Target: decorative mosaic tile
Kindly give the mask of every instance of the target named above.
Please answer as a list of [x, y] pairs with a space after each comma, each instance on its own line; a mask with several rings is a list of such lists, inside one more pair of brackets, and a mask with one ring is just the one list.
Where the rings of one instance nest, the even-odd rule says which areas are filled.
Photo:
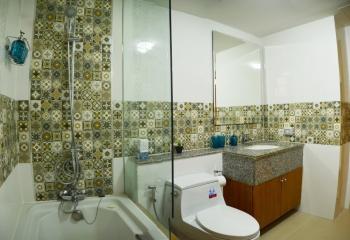
[[[114, 145], [115, 157], [120, 157], [124, 154], [126, 156], [132, 156], [136, 155], [136, 139], [149, 139], [149, 154], [156, 154], [170, 152], [171, 142], [171, 114], [170, 102], [124, 102], [124, 112], [122, 110], [122, 103], [117, 102], [113, 111], [114, 119]], [[190, 150], [206, 148], [210, 147], [210, 137], [214, 134], [218, 132], [227, 136], [227, 141], [232, 134], [239, 136], [243, 133], [249, 133], [250, 137], [256, 140], [261, 140], [263, 136], [263, 126], [261, 123], [236, 125], [214, 126], [213, 111], [213, 105], [210, 103], [195, 103], [186, 102], [182, 103], [173, 103], [174, 117], [174, 140], [182, 142], [185, 150]], [[120, 127], [123, 122], [123, 132]], [[124, 145], [122, 138], [124, 133]], [[124, 119], [122, 118], [124, 113]]]
[[123, 153], [125, 156], [135, 155], [136, 150], [135, 148], [137, 139], [149, 139], [149, 153], [154, 154], [168, 152], [170, 151], [171, 143], [171, 102], [124, 102], [123, 107], [124, 112], [123, 125], [124, 144]]
[[[341, 104], [338, 100], [333, 102], [296, 103], [290, 104], [275, 104], [267, 106], [268, 110], [265, 112], [266, 118], [266, 123], [265, 137], [270, 140], [285, 141], [314, 144], [337, 145], [341, 144]], [[295, 131], [294, 135], [290, 137], [283, 136], [283, 129], [287, 127], [293, 127]]]
[[17, 141], [18, 137], [17, 135], [16, 120], [16, 111], [17, 113], [16, 101], [4, 95], [0, 95], [0, 187], [4, 181], [5, 181], [12, 171], [18, 162], [18, 146]]
[[[219, 110], [222, 118], [219, 122], [225, 122], [226, 125], [213, 127], [212, 110], [212, 105], [208, 103], [207, 110], [203, 112], [199, 110], [191, 111], [198, 106], [203, 106], [199, 103], [192, 103], [174, 104], [175, 139], [183, 142], [186, 150], [209, 147], [209, 138], [213, 133], [218, 132], [229, 136], [233, 134], [239, 136], [244, 132], [249, 134], [250, 138], [257, 140], [267, 139], [271, 140], [332, 145], [337, 145], [349, 140], [350, 124], [350, 105], [336, 101], [332, 102], [299, 103], [287, 104], [279, 104], [256, 106], [245, 106], [237, 108], [233, 107]], [[287, 127], [292, 127], [296, 130], [294, 136], [290, 137], [283, 136], [283, 129]], [[235, 119], [241, 124], [226, 124]], [[203, 113], [205, 117], [197, 121], [197, 116]], [[256, 122], [254, 125], [250, 122]], [[203, 125], [203, 122], [208, 123]]]
[[213, 111], [213, 104], [209, 103], [174, 103], [174, 125], [175, 141], [181, 141], [185, 150], [190, 150], [210, 147], [210, 137], [216, 133], [224, 134], [226, 137], [228, 143], [229, 136], [236, 134], [240, 140], [241, 133], [248, 133], [252, 139], [259, 140], [262, 138], [263, 129], [261, 123], [253, 124], [228, 125], [214, 126]]
[[113, 105], [112, 109], [113, 113], [113, 144], [114, 158], [118, 158], [122, 157], [123, 151], [123, 147], [122, 149], [123, 143], [123, 133], [122, 129], [123, 123], [123, 104], [120, 102], [114, 102]]
[[79, 182], [79, 188], [85, 188], [89, 195], [95, 195], [97, 189], [102, 188], [107, 194], [112, 192], [111, 160], [113, 156], [113, 144], [112, 115], [110, 79], [102, 76], [110, 75], [111, 65], [111, 42], [110, 44], [112, 4], [112, 0], [93, 0], [85, 1], [65, 0], [37, 0], [33, 42], [33, 55], [31, 67], [31, 100], [29, 104], [29, 120], [27, 128], [22, 124], [23, 129], [31, 129], [30, 134], [24, 130], [20, 141], [24, 140], [27, 135], [31, 141], [27, 151], [25, 144], [20, 144], [23, 148], [23, 152], [31, 152], [33, 164], [36, 195], [36, 200], [45, 200], [56, 199], [57, 191], [63, 188], [63, 184], [59, 183], [55, 174], [55, 168], [61, 163], [70, 158], [71, 137], [70, 128], [70, 112], [67, 55], [67, 34], [65, 30], [65, 20], [64, 12], [67, 5], [76, 5], [78, 13], [76, 19], [76, 36], [82, 40], [76, 44], [75, 65], [75, 102], [74, 126], [76, 142], [81, 148], [79, 155], [84, 173]]
[[[264, 105], [254, 108], [250, 106], [242, 107], [246, 113], [242, 115], [256, 116], [258, 119], [257, 123], [248, 123], [251, 119], [243, 119], [244, 124], [238, 124], [214, 125], [213, 112], [213, 105], [210, 103], [196, 103], [184, 102], [184, 103], [173, 103], [174, 115], [174, 140], [182, 142], [185, 150], [192, 150], [210, 147], [210, 137], [217, 133], [225, 135], [228, 143], [229, 136], [233, 134], [239, 137], [244, 133], [254, 140], [261, 140], [265, 139], [270, 140], [285, 141], [331, 145], [340, 145], [341, 135], [345, 142], [348, 135], [344, 129], [349, 129], [350, 123], [349, 117], [350, 108], [350, 104], [341, 104], [337, 102], [303, 103]], [[125, 119], [122, 119], [123, 113], [121, 107], [122, 103], [116, 103], [116, 110], [113, 111], [116, 117], [113, 124], [118, 128], [114, 130], [115, 142], [115, 146], [114, 151], [119, 153], [117, 157], [122, 156], [122, 133], [119, 126], [124, 122], [125, 149], [124, 152], [125, 156], [135, 155], [135, 140], [139, 138], [146, 138], [153, 142], [157, 142], [157, 137], [148, 134], [156, 132], [161, 133], [160, 128], [166, 131], [161, 135], [156, 135], [160, 138], [165, 139], [167, 144], [160, 148], [154, 148], [151, 143], [149, 151], [152, 154], [169, 152], [170, 147], [169, 142], [169, 127], [164, 127], [160, 121], [154, 121], [156, 115], [167, 116], [166, 120], [171, 120], [168, 116], [171, 110], [168, 109], [169, 103], [163, 102], [128, 102], [123, 104], [125, 109], [124, 114]], [[296, 130], [294, 136], [288, 137], [283, 136], [283, 129], [286, 127], [292, 127]], [[259, 114], [247, 114], [249, 108], [255, 110]], [[235, 113], [236, 108], [231, 108]], [[227, 113], [228, 117], [233, 114]]]
[[17, 123], [18, 141], [19, 149], [19, 162], [22, 163], [27, 163], [31, 162], [31, 136], [29, 117], [29, 101], [27, 100], [20, 100], [22, 101], [17, 101], [17, 110], [18, 114]]
[[215, 124], [218, 125], [225, 125], [242, 124], [257, 123], [261, 123], [263, 115], [263, 107], [260, 105], [252, 105], [248, 106], [240, 106], [220, 107], [216, 107], [215, 112]]

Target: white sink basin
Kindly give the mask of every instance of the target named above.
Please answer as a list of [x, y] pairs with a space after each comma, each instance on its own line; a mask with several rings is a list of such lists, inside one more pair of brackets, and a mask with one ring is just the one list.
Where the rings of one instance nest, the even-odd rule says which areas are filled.
[[269, 150], [279, 148], [279, 146], [271, 145], [254, 145], [250, 146], [244, 148], [246, 149], [251, 150]]

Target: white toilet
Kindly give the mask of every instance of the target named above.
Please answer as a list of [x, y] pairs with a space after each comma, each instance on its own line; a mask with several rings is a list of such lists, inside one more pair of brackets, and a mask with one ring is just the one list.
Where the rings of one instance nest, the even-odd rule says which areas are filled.
[[[175, 193], [174, 202], [174, 217], [172, 221], [172, 231], [182, 240], [253, 240], [258, 239], [260, 235], [259, 224], [252, 216], [244, 212], [226, 205], [223, 196], [218, 180], [215, 176], [205, 173], [198, 173], [174, 178], [174, 188]], [[171, 182], [166, 182], [166, 196], [169, 196], [171, 191]], [[171, 204], [170, 199], [165, 199], [165, 204]]]

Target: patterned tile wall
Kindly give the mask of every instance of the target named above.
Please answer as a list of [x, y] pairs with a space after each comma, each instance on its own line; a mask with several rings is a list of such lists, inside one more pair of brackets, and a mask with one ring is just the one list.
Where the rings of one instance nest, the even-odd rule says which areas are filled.
[[[261, 140], [265, 139], [270, 140], [331, 145], [338, 145], [350, 139], [350, 104], [346, 104], [335, 101], [335, 102], [301, 103], [264, 105], [256, 108], [263, 117], [256, 122], [258, 123], [214, 126], [213, 121], [213, 105], [210, 103], [174, 103], [174, 127], [175, 141], [180, 141], [183, 143], [185, 150], [190, 150], [210, 147], [210, 138], [213, 134], [218, 133], [224, 134], [228, 137], [233, 134], [239, 136], [243, 133], [248, 133], [253, 140]], [[133, 140], [140, 138], [148, 138], [150, 141], [150, 153], [154, 154], [168, 152], [170, 148], [169, 130], [168, 123], [170, 114], [169, 103], [163, 102], [129, 102], [125, 104], [125, 117], [124, 124], [126, 140], [126, 149], [124, 150], [126, 155], [135, 155], [135, 152]], [[114, 111], [114, 124], [118, 129], [113, 131], [116, 138], [114, 150], [117, 158], [122, 156], [122, 131], [119, 129], [123, 121], [121, 103], [115, 103], [117, 106]], [[290, 137], [283, 136], [283, 128], [292, 126], [295, 130], [295, 134]], [[155, 139], [161, 139], [164, 141], [159, 141]]]
[[[221, 133], [227, 136], [234, 134], [239, 136], [243, 132], [247, 133], [255, 140], [268, 139], [273, 140], [332, 145], [343, 144], [350, 141], [350, 103], [336, 102], [280, 104], [261, 106], [265, 119], [264, 123], [214, 126], [212, 117], [213, 111], [211, 103], [174, 103], [174, 127], [175, 139], [183, 142], [186, 150], [205, 148], [210, 147], [209, 137], [215, 133]], [[128, 102], [124, 103], [125, 112], [121, 102], [115, 102], [112, 107], [113, 111], [112, 117], [104, 118], [106, 124], [107, 120], [111, 125], [112, 143], [108, 142], [110, 138], [108, 131], [87, 130], [85, 124], [91, 125], [85, 115], [82, 128], [77, 128], [77, 135], [84, 139], [92, 135], [104, 132], [108, 137], [104, 139], [108, 148], [98, 151], [99, 149], [88, 151], [90, 143], [100, 145], [101, 141], [94, 136], [87, 139], [92, 139], [93, 143], [82, 140], [85, 155], [82, 159], [84, 171], [84, 180], [80, 181], [80, 186], [93, 189], [102, 186], [111, 182], [110, 158], [102, 153], [109, 155], [114, 151], [114, 157], [122, 157], [123, 151], [122, 129], [124, 116], [125, 142], [125, 155], [134, 155], [133, 141], [138, 138], [148, 138], [150, 142], [150, 153], [154, 154], [168, 152], [170, 148], [170, 102]], [[43, 141], [47, 126], [47, 122], [36, 121], [37, 112], [34, 110], [39, 102], [34, 99], [29, 107], [29, 101], [18, 101], [16, 106], [14, 101], [4, 96], [0, 96], [0, 151], [1, 155], [0, 164], [0, 184], [5, 180], [17, 162], [29, 162], [33, 158], [37, 188], [43, 174], [46, 182], [44, 188], [57, 189], [63, 186], [51, 183], [52, 171], [52, 156], [59, 156], [52, 147], [46, 151], [47, 144], [57, 144], [57, 141]], [[31, 139], [36, 140], [37, 136], [41, 138], [41, 145], [33, 144], [32, 148], [40, 147], [42, 152], [40, 156], [36, 151], [31, 156]], [[295, 135], [291, 137], [283, 137], [283, 127], [295, 127]], [[69, 139], [69, 131], [61, 132], [61, 136], [65, 145]], [[13, 126], [16, 109], [18, 113], [17, 136]], [[37, 127], [42, 129], [42, 136], [38, 135]], [[38, 161], [37, 157], [42, 157], [47, 154], [44, 160]], [[90, 158], [94, 153], [98, 153], [96, 158]], [[29, 122], [30, 112], [33, 120]], [[45, 113], [41, 107], [39, 113]], [[18, 145], [15, 140], [18, 135]], [[16, 152], [19, 153], [19, 161], [17, 157]], [[97, 158], [100, 153], [103, 157]], [[107, 170], [102, 167], [107, 165]]]
[[[265, 137], [270, 140], [287, 141], [304, 143], [332, 145], [339, 145], [341, 141], [341, 104], [338, 100], [333, 102], [298, 103], [288, 104], [275, 104], [267, 106], [268, 110], [265, 114], [267, 123]], [[293, 127], [295, 131], [294, 136], [288, 137], [283, 136], [283, 129], [286, 127]]]
[[263, 115], [263, 106], [259, 105], [251, 105], [249, 106], [240, 106], [220, 107], [216, 107], [215, 112], [215, 124], [218, 125], [229, 125], [236, 124], [257, 123], [261, 123], [261, 122]]
[[[145, 138], [149, 139], [149, 150], [150, 154], [156, 154], [169, 152], [171, 144], [170, 126], [171, 122], [170, 109], [170, 102], [124, 102], [124, 122], [122, 117], [123, 114], [122, 103], [115, 102], [113, 112], [114, 118], [113, 123], [116, 128], [114, 130], [114, 147], [115, 157], [121, 157], [123, 152], [126, 156], [135, 155], [135, 140], [141, 138]], [[262, 139], [263, 135], [263, 127], [261, 123], [236, 125], [214, 126], [213, 121], [213, 105], [210, 103], [195, 103], [186, 102], [182, 103], [173, 103], [174, 115], [174, 129], [175, 141], [182, 141], [185, 150], [201, 149], [210, 147], [210, 137], [216, 133], [221, 133], [227, 136], [234, 134], [239, 136], [243, 133], [249, 133], [250, 137], [256, 140]], [[124, 123], [124, 145], [122, 138], [123, 133], [119, 126]]]
[[259, 140], [263, 138], [263, 127], [261, 123], [215, 126], [213, 116], [213, 103], [192, 103], [186, 102], [184, 103], [174, 103], [174, 125], [175, 141], [180, 141], [183, 143], [185, 150], [197, 149], [210, 147], [210, 137], [216, 133], [220, 133], [226, 135], [228, 140], [230, 135], [234, 134], [239, 136], [243, 133], [248, 133], [252, 139]]
[[79, 183], [79, 188], [86, 188], [88, 195], [94, 195], [96, 190], [102, 188], [107, 194], [112, 192], [112, 172], [111, 163], [113, 155], [112, 128], [111, 84], [110, 80], [111, 70], [111, 23], [112, 5], [111, 0], [37, 0], [34, 28], [33, 51], [31, 73], [31, 100], [29, 105], [30, 115], [31, 141], [31, 147], [36, 195], [37, 200], [55, 199], [57, 191], [63, 188], [63, 184], [59, 183], [55, 174], [55, 168], [64, 161], [70, 158], [70, 143], [71, 139], [70, 128], [70, 110], [68, 84], [67, 49], [67, 35], [65, 29], [65, 17], [64, 12], [67, 5], [73, 5], [77, 7], [76, 27], [76, 36], [82, 40], [76, 43], [75, 66], [75, 102], [74, 127], [77, 144], [81, 146], [80, 155], [83, 175]]
[[152, 154], [168, 152], [170, 151], [171, 141], [171, 102], [124, 102], [123, 109], [124, 107], [124, 123], [123, 127], [124, 135], [124, 155], [127, 156], [134, 155], [136, 150], [135, 147], [135, 140], [141, 138], [147, 138], [149, 141], [149, 153]]
[[18, 162], [18, 148], [17, 139], [18, 139], [17, 135], [16, 120], [16, 111], [17, 107], [16, 105], [16, 101], [4, 95], [0, 95], [0, 187], [10, 174]]
[[19, 162], [22, 163], [27, 163], [31, 162], [31, 138], [30, 125], [31, 125], [29, 120], [30, 116], [29, 109], [29, 101], [27, 100], [20, 100], [22, 101], [17, 101], [17, 110], [18, 114], [17, 123], [18, 138], [19, 152]]
[[123, 110], [123, 106], [122, 102], [113, 102], [112, 105], [113, 123], [112, 121], [113, 135], [113, 150], [114, 156], [115, 158], [119, 158], [123, 156]]

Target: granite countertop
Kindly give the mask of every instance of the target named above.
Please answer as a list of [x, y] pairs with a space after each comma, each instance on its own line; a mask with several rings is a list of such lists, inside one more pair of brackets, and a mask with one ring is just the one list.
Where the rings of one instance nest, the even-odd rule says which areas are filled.
[[[225, 152], [230, 153], [241, 156], [246, 157], [250, 159], [256, 160], [260, 159], [273, 155], [277, 153], [281, 153], [295, 148], [299, 148], [304, 146], [305, 145], [300, 143], [282, 142], [265, 141], [261, 141], [259, 142], [251, 142], [247, 144], [241, 144], [233, 147], [231, 146], [227, 147], [222, 151]], [[278, 148], [262, 150], [255, 150], [247, 149], [248, 146], [252, 146], [253, 145], [271, 145], [278, 146]]]
[[[208, 148], [195, 150], [185, 151], [180, 154], [174, 153], [174, 158], [175, 160], [195, 157], [219, 153], [230, 153], [242, 156], [251, 159], [256, 160], [279, 153], [289, 150], [294, 148], [303, 147], [303, 144], [298, 143], [284, 142], [258, 141], [260, 142], [250, 142], [246, 144], [240, 144], [236, 146], [228, 146], [224, 148], [220, 148], [216, 149], [212, 148]], [[164, 154], [156, 154], [150, 155], [149, 160], [139, 160], [135, 158], [137, 164], [144, 164], [157, 163], [165, 161], [170, 161], [171, 157], [170, 153], [166, 153]], [[280, 147], [275, 149], [261, 150], [250, 150], [245, 148], [252, 145], [258, 145], [256, 144], [267, 145], [275, 145]]]
[[[291, 171], [303, 165], [303, 144], [284, 142], [255, 142], [248, 145], [238, 146], [234, 148], [226, 149], [223, 154], [223, 175], [227, 178], [252, 186], [261, 184]], [[250, 145], [274, 145], [279, 148], [263, 150], [254, 150], [246, 149]]]

